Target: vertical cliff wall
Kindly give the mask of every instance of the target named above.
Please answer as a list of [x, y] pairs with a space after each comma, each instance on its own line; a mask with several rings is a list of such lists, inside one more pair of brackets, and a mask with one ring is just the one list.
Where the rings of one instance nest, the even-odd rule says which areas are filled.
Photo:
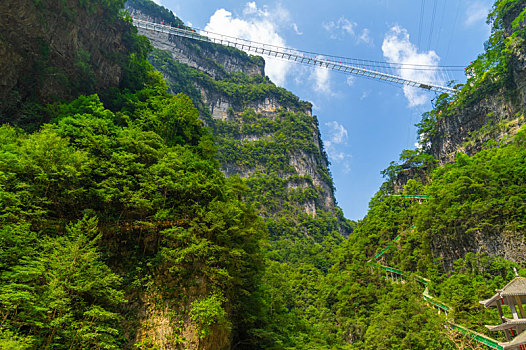
[[[316, 117], [312, 115], [311, 105], [300, 100], [289, 92], [274, 85], [264, 74], [264, 60], [260, 57], [250, 56], [238, 50], [210, 43], [200, 42], [139, 28], [139, 33], [148, 37], [157, 50], [151, 57], [151, 63], [162, 72], [173, 93], [184, 92], [192, 97], [201, 108], [202, 119], [213, 129], [219, 147], [218, 158], [224, 173], [229, 176], [238, 175], [247, 179], [250, 189], [247, 196], [256, 206], [262, 215], [267, 217], [282, 216], [285, 212], [292, 216], [293, 212], [314, 217], [320, 212], [332, 215], [340, 212], [335, 206], [334, 190], [328, 167], [328, 161], [321, 141]], [[134, 8], [128, 8], [138, 18], [151, 18]]]
[[[81, 94], [100, 92], [110, 87], [118, 87], [122, 82], [125, 65], [134, 49], [127, 44], [134, 31], [132, 26], [119, 18], [119, 12], [124, 2], [113, 1], [103, 7], [96, 2], [59, 1], [5, 0], [0, 3], [0, 13], [2, 18], [0, 25], [0, 98], [3, 102], [0, 106], [0, 122], [24, 124], [29, 118], [25, 110], [28, 102], [41, 103], [49, 103], [57, 100], [73, 98]], [[31, 121], [37, 124], [43, 121]]]
[[492, 36], [486, 44], [486, 52], [466, 68], [468, 81], [457, 97], [439, 97], [434, 117], [434, 128], [429, 136], [430, 152], [442, 164], [454, 161], [455, 155], [458, 151], [471, 155], [480, 151], [489, 140], [506, 143], [511, 139], [525, 122], [524, 112], [526, 105], [526, 45], [524, 39], [524, 22], [518, 18], [525, 5], [523, 1], [497, 2], [492, 15], [494, 22]]
[[[263, 59], [232, 48], [205, 42], [200, 42], [146, 30], [139, 29], [139, 33], [149, 38], [155, 49], [149, 59], [152, 65], [161, 72], [172, 94], [184, 93], [192, 98], [200, 113], [200, 117], [213, 133], [217, 150], [217, 159], [223, 172], [230, 177], [239, 176], [245, 180], [239, 186], [244, 187], [244, 200], [250, 203], [264, 219], [270, 236], [269, 253], [273, 255], [273, 271], [263, 278], [273, 279], [273, 273], [293, 276], [297, 264], [304, 267], [307, 260], [322, 275], [330, 253], [328, 247], [341, 240], [350, 232], [350, 228], [336, 204], [333, 185], [316, 118], [312, 113], [311, 104], [301, 100], [290, 92], [273, 84], [265, 75]], [[215, 329], [209, 337], [200, 339], [191, 320], [185, 319], [174, 333], [183, 334], [187, 340], [184, 344], [192, 349], [212, 349], [229, 348], [238, 335], [225, 334]], [[167, 346], [165, 320], [170, 309], [144, 312], [145, 332], [137, 339], [155, 338], [160, 347]], [[162, 15], [160, 8], [144, 13], [149, 4], [137, 0], [128, 2], [128, 9], [135, 17], [172, 23], [179, 21], [172, 15]], [[309, 304], [298, 301], [296, 312], [303, 313], [302, 306]], [[195, 293], [189, 292], [187, 308], [195, 297]], [[265, 288], [281, 288], [273, 284]], [[231, 301], [227, 300], [225, 304], [228, 310]], [[310, 278], [318, 279], [314, 273]], [[249, 328], [237, 332], [247, 332]]]
[[[496, 1], [489, 18], [493, 24], [492, 33], [485, 45], [485, 51], [466, 68], [467, 83], [459, 88], [459, 94], [449, 96], [445, 94], [438, 96], [433, 110], [425, 114], [419, 126], [423, 143], [423, 151], [414, 151], [413, 157], [401, 157], [402, 163], [390, 169], [398, 171], [393, 183], [394, 190], [401, 191], [411, 178], [426, 186], [419, 187], [413, 182], [405, 191], [426, 191], [436, 197], [425, 203], [416, 217], [422, 216], [420, 229], [427, 231], [430, 247], [435, 255], [441, 257], [446, 270], [452, 269], [454, 261], [471, 253], [480, 253], [495, 257], [500, 257], [522, 264], [526, 261], [526, 245], [524, 237], [524, 202], [518, 199], [524, 196], [521, 188], [525, 180], [522, 159], [516, 156], [524, 151], [523, 135], [525, 127], [526, 91], [526, 35], [525, 24], [526, 2], [520, 0]], [[431, 155], [437, 160], [436, 164], [420, 161]]]

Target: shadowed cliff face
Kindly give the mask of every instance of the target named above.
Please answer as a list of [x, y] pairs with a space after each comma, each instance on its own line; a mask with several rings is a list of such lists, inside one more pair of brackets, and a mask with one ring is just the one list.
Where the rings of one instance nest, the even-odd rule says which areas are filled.
[[[506, 92], [505, 91], [490, 97], [484, 98], [461, 110], [445, 117], [437, 122], [436, 135], [431, 140], [430, 152], [442, 164], [455, 161], [455, 154], [459, 151], [472, 155], [480, 151], [485, 143], [491, 139], [498, 141], [505, 141], [517, 131], [524, 122], [524, 118], [521, 114], [525, 104], [513, 103], [504, 96]], [[517, 89], [517, 94], [524, 94], [526, 90]]]
[[[507, 143], [525, 122], [524, 111], [526, 104], [526, 47], [523, 40], [519, 40], [515, 37], [511, 40], [506, 40], [523, 29], [524, 23], [513, 26], [513, 22], [523, 9], [520, 5], [507, 10], [499, 23], [504, 39], [500, 39], [505, 43], [507, 53], [504, 62], [507, 68], [506, 77], [499, 76], [494, 79], [505, 80], [500, 88], [486, 91], [484, 85], [473, 91], [469, 103], [464, 103], [461, 108], [438, 118], [435, 129], [436, 133], [430, 139], [430, 152], [441, 164], [453, 162], [458, 151], [472, 155], [483, 149], [485, 143], [490, 140]], [[498, 50], [505, 50], [499, 46]], [[491, 78], [488, 83], [492, 82]]]
[[112, 2], [103, 9], [96, 1], [80, 3], [71, 0], [65, 1], [53, 0], [47, 1], [25, 0], [2, 0], [0, 4], [0, 12], [2, 19], [0, 26], [0, 114], [1, 122], [16, 123], [18, 118], [23, 118], [20, 110], [27, 101], [47, 103], [60, 99], [69, 99], [84, 93], [99, 92], [109, 87], [117, 86], [121, 83], [123, 62], [127, 61], [130, 51], [124, 42], [133, 29], [129, 24], [117, 19], [122, 2], [118, 0]]

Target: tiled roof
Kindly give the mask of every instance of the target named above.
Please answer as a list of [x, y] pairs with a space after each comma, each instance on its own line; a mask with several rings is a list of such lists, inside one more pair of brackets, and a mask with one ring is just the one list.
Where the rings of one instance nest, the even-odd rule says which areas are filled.
[[480, 304], [484, 305], [485, 308], [487, 308], [491, 306], [495, 306], [496, 302], [500, 302], [500, 296], [499, 294], [495, 294], [495, 295], [488, 299], [487, 300], [479, 301]]
[[[492, 306], [496, 306], [496, 302], [497, 303], [501, 297], [518, 296], [526, 296], [526, 277], [516, 277], [507, 284], [504, 288], [497, 290], [497, 294], [486, 300], [480, 301], [478, 302], [483, 305], [487, 308]], [[504, 304], [508, 304], [508, 300], [504, 299]]]
[[526, 331], [523, 331], [523, 332], [513, 339], [512, 341], [503, 343], [499, 343], [500, 346], [502, 346], [503, 350], [512, 349], [517, 349], [517, 347], [521, 345], [526, 344]]
[[486, 325], [486, 329], [487, 328], [492, 331], [499, 331], [517, 327], [518, 325], [522, 325], [526, 324], [526, 319], [511, 319], [505, 318], [506, 322], [496, 326]]
[[505, 296], [526, 295], [526, 277], [515, 277], [512, 281], [508, 283], [505, 287], [500, 290], [500, 295], [504, 297]]

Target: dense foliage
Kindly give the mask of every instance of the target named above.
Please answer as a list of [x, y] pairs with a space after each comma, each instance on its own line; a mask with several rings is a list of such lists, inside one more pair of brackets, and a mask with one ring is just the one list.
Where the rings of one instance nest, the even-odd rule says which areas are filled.
[[[155, 67], [168, 75], [170, 88], [175, 92], [184, 91], [196, 98], [202, 98], [198, 87], [204, 87], [208, 98], [220, 96], [232, 104], [222, 120], [210, 118], [210, 113], [203, 106], [201, 112], [217, 138], [219, 159], [226, 173], [238, 173], [247, 176], [248, 191], [246, 197], [264, 217], [271, 237], [267, 251], [267, 267], [261, 287], [265, 307], [262, 314], [263, 328], [254, 333], [259, 347], [275, 349], [290, 348], [313, 349], [454, 349], [455, 343], [470, 346], [467, 341], [444, 328], [445, 319], [426, 307], [422, 297], [423, 287], [414, 282], [401, 285], [391, 284], [365, 266], [368, 260], [387, 246], [392, 246], [382, 258], [383, 263], [430, 279], [429, 292], [455, 309], [454, 320], [482, 332], [487, 332], [482, 325], [496, 323], [495, 313], [481, 308], [477, 302], [490, 296], [494, 290], [511, 279], [513, 263], [495, 256], [495, 251], [478, 254], [471, 253], [474, 233], [490, 239], [503, 232], [510, 235], [524, 231], [524, 146], [521, 132], [510, 145], [488, 143], [485, 151], [473, 157], [458, 154], [456, 163], [438, 169], [436, 160], [426, 152], [435, 130], [436, 120], [469, 103], [509, 84], [510, 52], [502, 51], [511, 36], [504, 35], [506, 11], [516, 11], [519, 2], [499, 1], [491, 18], [495, 28], [486, 51], [468, 70], [479, 72], [472, 76], [458, 97], [443, 95], [436, 101], [436, 108], [425, 115], [419, 126], [424, 150], [408, 150], [383, 173], [387, 181], [371, 201], [369, 213], [345, 242], [336, 231], [345, 224], [345, 220], [336, 220], [316, 205], [316, 217], [305, 215], [302, 206], [323, 197], [323, 191], [315, 186], [312, 177], [296, 175], [290, 161], [295, 152], [316, 153], [316, 146], [310, 140], [313, 131], [310, 117], [300, 112], [304, 107], [259, 77], [223, 72], [216, 79], [172, 61], [167, 54], [158, 51], [150, 58]], [[273, 117], [255, 111], [253, 105], [270, 95], [289, 110], [277, 111]], [[426, 194], [434, 198], [422, 202], [392, 195], [398, 184], [400, 172], [414, 177], [406, 183], [402, 193], [407, 195]], [[323, 168], [316, 171], [331, 184], [330, 176]], [[396, 245], [391, 242], [397, 235], [402, 237]]]
[[[265, 219], [270, 238], [266, 251], [266, 266], [259, 292], [263, 306], [260, 316], [259, 328], [252, 332], [252, 346], [275, 349], [290, 348], [317, 349], [333, 347], [343, 343], [327, 331], [336, 332], [334, 317], [322, 303], [323, 298], [322, 281], [335, 261], [333, 250], [343, 239], [342, 233], [349, 233], [352, 229], [338, 207], [327, 207], [325, 200], [333, 195], [334, 190], [331, 177], [327, 167], [328, 162], [322, 144], [312, 137], [319, 132], [316, 118], [308, 114], [310, 105], [259, 75], [247, 75], [240, 72], [229, 73], [221, 67], [215, 67], [219, 73], [213, 78], [207, 74], [174, 61], [169, 53], [156, 50], [150, 55], [150, 62], [167, 76], [168, 88], [175, 93], [182, 91], [195, 99], [214, 98], [219, 96], [230, 104], [225, 119], [213, 119], [205, 103], [200, 105], [200, 112], [212, 130], [218, 147], [217, 158], [228, 175], [239, 174], [246, 177], [247, 192], [244, 199], [252, 204]], [[278, 109], [265, 112], [255, 111], [268, 101], [274, 101]], [[319, 166], [306, 170], [309, 174], [300, 175], [296, 169], [303, 166], [311, 167], [313, 163]], [[203, 97], [201, 88], [207, 93]]]
[[[242, 340], [255, 325], [260, 303], [255, 295], [262, 267], [260, 246], [265, 230], [252, 208], [241, 200], [245, 187], [238, 178], [228, 179], [219, 171], [212, 140], [191, 100], [184, 95], [172, 96], [166, 93], [166, 85], [145, 60], [145, 55], [135, 55], [122, 66], [134, 73], [128, 84], [103, 92], [104, 100], [111, 110], [106, 108], [97, 95], [81, 96], [70, 102], [38, 107], [33, 115], [49, 121], [32, 134], [8, 125], [0, 126], [0, 347], [8, 349], [45, 348], [122, 348], [134, 338], [145, 312], [154, 313], [159, 311], [146, 309], [148, 296], [155, 295], [158, 303], [172, 306], [169, 321], [173, 326], [172, 345], [185, 342], [180, 324], [189, 317], [194, 321], [202, 338], [206, 338], [213, 327], [216, 331], [227, 330]], [[130, 37], [129, 45], [143, 45], [144, 38]], [[138, 345], [145, 346], [150, 342], [146, 337]], [[195, 290], [190, 295], [182, 290]]]
[[[51, 106], [54, 122], [31, 135], [7, 126], [0, 128], [2, 150], [0, 160], [2, 215], [1, 301], [3, 313], [2, 333], [36, 346], [67, 347], [71, 346], [117, 348], [122, 338], [121, 324], [125, 290], [129, 293], [157, 292], [175, 305], [183, 299], [177, 288], [190, 288], [197, 277], [206, 287], [205, 297], [212, 292], [229, 298], [231, 311], [229, 321], [235, 327], [253, 311], [246, 309], [256, 284], [261, 263], [258, 242], [264, 232], [253, 211], [239, 200], [241, 193], [236, 179], [227, 181], [218, 169], [209, 135], [202, 127], [195, 108], [187, 97], [166, 95], [164, 86], [153, 73], [149, 87], [140, 91], [121, 95], [123, 107], [118, 113], [106, 110], [96, 95], [80, 98], [68, 104]], [[124, 273], [124, 280], [109, 269], [109, 265]], [[102, 253], [98, 244], [101, 240], [106, 243]]]
[[125, 5], [129, 8], [134, 9], [143, 13], [147, 13], [152, 19], [154, 22], [161, 23], [175, 27], [185, 27], [183, 21], [174, 15], [172, 11], [169, 10], [164, 7], [156, 5], [154, 2], [147, 0], [128, 0]]
[[[497, 0], [494, 5], [488, 17], [488, 22], [492, 27], [491, 36], [485, 44], [485, 49], [483, 53], [466, 67], [467, 83], [459, 87], [459, 93], [455, 95], [442, 94], [435, 100], [435, 108], [424, 115], [418, 126], [421, 144], [426, 148], [430, 147], [430, 142], [437, 133], [437, 121], [444, 118], [448, 118], [464, 111], [479, 102], [489, 97], [501, 104], [508, 100], [513, 105], [520, 104], [521, 99], [517, 77], [524, 68], [521, 62], [526, 48], [526, 29], [524, 25], [526, 17], [526, 3], [522, 0]], [[490, 123], [484, 126], [486, 134], [497, 134], [502, 125]]]
[[[9, 71], [12, 80], [16, 78], [14, 86], [6, 93], [0, 106], [0, 122], [13, 124], [34, 132], [42, 123], [49, 121], [49, 116], [43, 106], [49, 103], [71, 100], [82, 94], [87, 95], [94, 93], [104, 94], [108, 88], [128, 89], [134, 91], [142, 88], [148, 69], [146, 58], [151, 48], [149, 41], [138, 34], [129, 17], [123, 12], [124, 0], [68, 1], [55, 0], [43, 1], [35, 0], [33, 7], [29, 2], [21, 5], [27, 17], [13, 19], [12, 25], [26, 26], [26, 31], [6, 31], [11, 35], [1, 35], [0, 42], [5, 51], [12, 51], [13, 56], [5, 56], [22, 65], [17, 72]], [[24, 23], [29, 19], [35, 19], [36, 23]], [[95, 18], [97, 22], [88, 20]], [[48, 27], [55, 28], [51, 32]]]
[[[359, 224], [347, 221], [338, 207], [326, 202], [334, 190], [315, 118], [308, 113], [310, 106], [262, 76], [231, 72], [211, 59], [207, 67], [218, 73], [213, 76], [175, 62], [167, 52], [154, 50], [148, 59], [168, 78], [166, 84], [145, 60], [150, 45], [131, 29], [123, 38], [131, 53], [123, 60], [121, 85], [93, 94], [93, 67], [85, 53], [78, 54], [77, 71], [71, 77], [76, 99], [43, 105], [36, 101], [24, 110], [23, 129], [10, 125], [0, 126], [0, 349], [128, 348], [156, 349], [158, 320], [169, 330], [162, 342], [171, 348], [187, 348], [192, 331], [203, 344], [229, 344], [236, 349], [451, 349], [468, 344], [444, 327], [447, 320], [425, 305], [422, 286], [414, 276], [428, 277], [427, 291], [454, 309], [451, 320], [481, 332], [498, 320], [494, 310], [484, 310], [478, 303], [513, 278], [513, 266], [525, 277], [526, 271], [489, 246], [486, 251], [476, 252], [472, 241], [522, 237], [526, 224], [526, 131], [524, 127], [504, 143], [489, 142], [483, 151], [471, 157], [459, 153], [454, 163], [439, 167], [426, 150], [407, 150], [383, 172], [387, 181], [371, 201], [368, 214]], [[491, 17], [495, 27], [485, 53], [469, 67], [473, 74], [459, 97], [440, 96], [435, 109], [425, 115], [420, 126], [424, 144], [432, 137], [436, 120], [455, 108], [508, 84], [510, 51], [523, 46], [523, 1], [503, 0], [497, 2]], [[261, 67], [261, 59], [209, 43], [187, 44], [203, 60], [207, 51], [229, 56], [247, 66]], [[134, 0], [130, 5], [170, 24], [183, 25], [172, 13], [148, 1]], [[122, 21], [122, 1], [80, 2], [80, 8], [91, 12], [107, 5], [108, 20]], [[405, 271], [405, 283], [392, 283], [370, 261], [388, 246], [378, 262]], [[205, 100], [220, 97], [231, 103], [224, 119], [212, 119]], [[393, 196], [401, 172], [420, 174], [402, 185], [401, 194], [430, 196], [423, 201]], [[264, 100], [274, 100], [279, 109], [265, 112], [256, 111]], [[518, 20], [505, 22], [511, 12]], [[302, 176], [296, 169], [309, 167]]]

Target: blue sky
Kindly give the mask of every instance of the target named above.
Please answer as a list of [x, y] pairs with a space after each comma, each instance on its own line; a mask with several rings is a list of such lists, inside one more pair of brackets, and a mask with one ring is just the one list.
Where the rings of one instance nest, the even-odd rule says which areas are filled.
[[[215, 32], [266, 43], [325, 54], [372, 60], [447, 65], [467, 65], [483, 51], [483, 44], [491, 32], [485, 21], [494, 1], [482, 0], [391, 0], [285, 1], [263, 0], [250, 1], [228, 0], [219, 2], [210, 0], [155, 0], [168, 8], [189, 25]], [[331, 162], [330, 168], [336, 185], [336, 198], [346, 217], [355, 220], [363, 218], [367, 211], [369, 201], [383, 181], [380, 171], [386, 168], [392, 160], [396, 160], [403, 149], [413, 149], [418, 140], [414, 124], [420, 121], [422, 113], [432, 108], [433, 93], [408, 89], [385, 83], [277, 60], [266, 59], [266, 72], [277, 85], [287, 88], [302, 99], [313, 103], [313, 112], [318, 118], [323, 140]], [[465, 77], [461, 74], [453, 78], [462, 83]]]

